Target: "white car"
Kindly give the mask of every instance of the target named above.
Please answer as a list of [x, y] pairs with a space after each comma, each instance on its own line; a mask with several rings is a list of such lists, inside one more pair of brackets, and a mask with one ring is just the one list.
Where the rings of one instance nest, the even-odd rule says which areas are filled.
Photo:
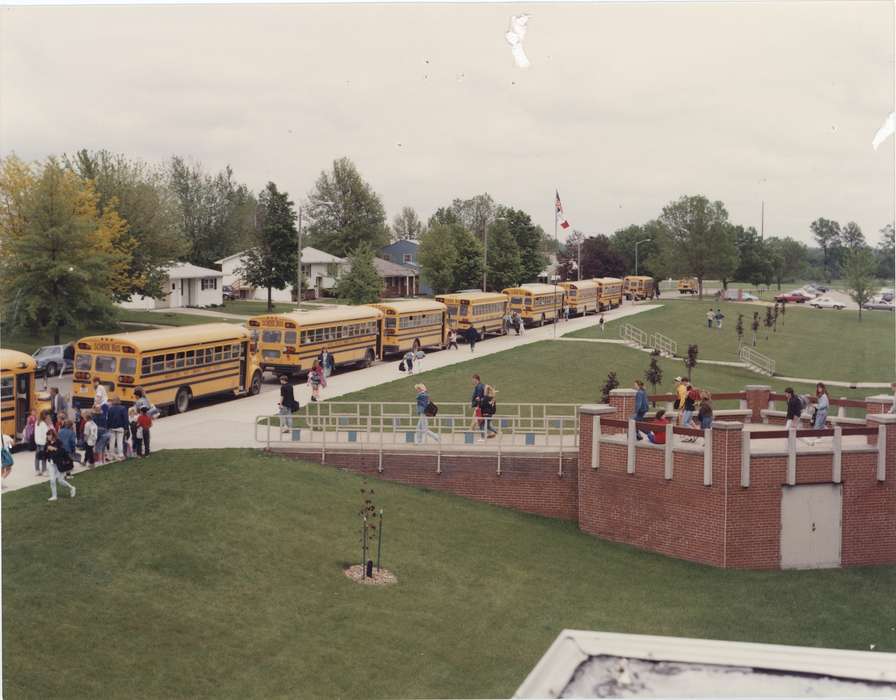
[[837, 310], [841, 310], [845, 308], [845, 304], [827, 297], [820, 297], [810, 301], [808, 305], [815, 308], [819, 309], [832, 308]]

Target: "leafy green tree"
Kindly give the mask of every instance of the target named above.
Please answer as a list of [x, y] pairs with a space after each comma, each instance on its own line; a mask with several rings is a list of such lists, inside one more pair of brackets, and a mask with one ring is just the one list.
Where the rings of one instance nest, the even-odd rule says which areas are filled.
[[451, 233], [451, 228], [459, 224], [441, 224], [437, 223], [430, 226], [425, 233], [421, 236], [418, 254], [418, 261], [421, 267], [421, 276], [433, 290], [435, 294], [442, 294], [454, 290], [455, 269], [458, 262], [458, 253], [455, 247]]
[[687, 376], [688, 382], [691, 382], [693, 370], [694, 370], [698, 363], [698, 358], [699, 350], [698, 345], [694, 344], [688, 345], [687, 354], [684, 360], [684, 364], [687, 370]]
[[336, 289], [338, 296], [355, 305], [374, 303], [379, 300], [383, 287], [382, 279], [378, 274], [374, 264], [374, 252], [370, 244], [362, 244], [348, 255], [350, 270], [342, 275], [338, 281]]
[[544, 252], [545, 234], [541, 227], [533, 224], [530, 215], [524, 211], [507, 207], [500, 207], [497, 215], [505, 220], [519, 253], [520, 265], [519, 282], [534, 282], [542, 271], [546, 268], [548, 260]]
[[499, 291], [508, 287], [515, 286], [524, 280], [522, 276], [522, 269], [519, 250], [506, 220], [496, 220], [489, 225], [488, 232], [487, 282], [489, 289]]
[[871, 300], [877, 285], [877, 281], [874, 276], [877, 268], [877, 263], [870, 248], [865, 246], [849, 250], [847, 254], [844, 267], [844, 276], [850, 296], [858, 305], [859, 322], [862, 318], [862, 308], [864, 304]]
[[394, 217], [391, 229], [392, 237], [393, 241], [406, 240], [417, 240], [420, 236], [423, 230], [422, 223], [413, 207], [406, 206], [402, 208], [401, 212]]
[[738, 259], [738, 265], [734, 273], [734, 279], [758, 285], [769, 276], [770, 264], [767, 247], [757, 231], [752, 227], [745, 228], [739, 225], [734, 227], [735, 243]]
[[215, 261], [244, 249], [250, 243], [254, 224], [254, 201], [247, 187], [235, 181], [232, 169], [228, 166], [214, 176], [205, 172], [199, 164], [190, 164], [175, 155], [168, 165], [168, 185], [177, 201], [187, 248], [180, 258], [200, 266], [213, 267]]
[[866, 247], [867, 245], [864, 235], [860, 227], [855, 222], [849, 221], [843, 228], [841, 232], [841, 245], [848, 250], [853, 250], [859, 248]]
[[449, 207], [439, 207], [430, 217], [427, 224], [427, 230], [439, 224], [462, 224], [457, 214]]
[[451, 206], [452, 210], [461, 224], [470, 231], [482, 242], [487, 228], [494, 222], [497, 215], [497, 206], [493, 199], [487, 192], [468, 199], [454, 199]]
[[[652, 393], [656, 394], [658, 386], [662, 384], [663, 376], [663, 371], [657, 362], [660, 355], [659, 350], [654, 349], [651, 353], [651, 357], [648, 369], [644, 372], [645, 380], [652, 386]], [[655, 400], [653, 404], [655, 407]]]
[[839, 224], [835, 221], [820, 218], [810, 224], [810, 229], [823, 254], [823, 270], [825, 279], [829, 281], [836, 276], [836, 254], [841, 242], [841, 229]]
[[607, 378], [601, 390], [603, 403], [608, 403], [609, 401], [611, 391], [619, 387], [619, 383], [616, 371], [612, 371], [608, 373]]
[[71, 156], [63, 155], [63, 164], [82, 178], [91, 181], [98, 195], [98, 214], [111, 205], [128, 224], [124, 237], [132, 251], [131, 263], [127, 273], [131, 293], [156, 298], [162, 296], [167, 279], [166, 271], [169, 264], [187, 254], [190, 248], [184, 234], [182, 217], [177, 199], [169, 188], [164, 170], [104, 149], [93, 152], [83, 148]]
[[126, 275], [131, 262], [130, 242], [125, 238], [126, 224], [109, 204], [98, 214], [98, 196], [91, 181], [85, 181], [52, 158], [37, 168], [30, 185], [18, 200], [21, 210], [14, 216], [24, 224], [19, 230], [3, 233], [3, 254], [0, 260], [4, 322], [8, 328], [52, 329], [55, 343], [59, 344], [62, 327], [79, 328], [89, 323], [99, 323], [114, 319], [113, 300], [126, 298], [130, 288]]
[[[598, 277], [623, 277], [626, 271], [624, 259], [612, 249], [610, 240], [606, 235], [601, 234], [584, 238], [582, 242], [581, 257], [581, 275], [582, 279]], [[574, 245], [565, 247], [558, 255], [558, 269], [562, 279], [577, 279], [574, 262], [577, 262], [578, 251]]]
[[685, 196], [665, 206], [659, 220], [663, 228], [663, 234], [657, 238], [660, 258], [658, 268], [672, 275], [697, 277], [699, 294], [702, 300], [703, 281], [713, 275], [729, 280], [737, 265], [737, 254], [732, 227], [728, 223], [728, 214], [721, 201], [712, 202], [702, 195], [692, 196]]
[[645, 275], [653, 275], [658, 274], [653, 265], [657, 258], [659, 253], [656, 240], [663, 232], [662, 225], [656, 220], [652, 220], [643, 225], [632, 225], [615, 231], [610, 238], [610, 248], [613, 253], [624, 261], [623, 274], [629, 273], [634, 274], [636, 258], [635, 253], [635, 244], [641, 241], [647, 241], [639, 245], [637, 259], [638, 274]]
[[890, 223], [880, 230], [881, 239], [877, 247], [877, 254], [879, 262], [878, 271], [878, 277], [894, 282], [894, 261], [896, 261], [896, 246], [894, 246], [894, 225]]
[[361, 176], [353, 162], [347, 156], [334, 161], [331, 172], [321, 172], [308, 199], [308, 204], [305, 213], [310, 223], [307, 227], [309, 244], [337, 256], [344, 256], [364, 244], [377, 251], [389, 242], [384, 208], [378, 195]]
[[273, 182], [269, 182], [258, 198], [257, 215], [257, 223], [252, 247], [246, 251], [241, 268], [236, 273], [251, 286], [267, 288], [267, 310], [273, 310], [272, 288], [283, 289], [289, 284], [295, 284], [297, 275], [298, 241], [294, 203], [289, 198], [287, 192], [280, 192]]
[[781, 238], [770, 237], [766, 239], [766, 246], [772, 278], [776, 283], [779, 291], [783, 281], [797, 279], [802, 273], [808, 253], [807, 246], [789, 237]]
[[453, 290], [480, 288], [484, 263], [484, 257], [483, 246], [473, 233], [462, 226], [450, 226], [451, 240], [456, 252], [456, 263], [454, 267], [454, 273]]

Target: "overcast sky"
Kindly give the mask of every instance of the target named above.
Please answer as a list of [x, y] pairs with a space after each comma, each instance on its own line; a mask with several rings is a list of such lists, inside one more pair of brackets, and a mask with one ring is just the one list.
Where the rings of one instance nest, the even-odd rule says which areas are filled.
[[[809, 223], [819, 216], [858, 223], [873, 244], [881, 227], [894, 219], [894, 139], [872, 151], [871, 138], [894, 107], [894, 3], [881, 2], [731, 4], [333, 5], [4, 8], [0, 33], [0, 151], [34, 159], [82, 148], [105, 148], [157, 162], [175, 154], [190, 157], [212, 171], [231, 163], [238, 178], [256, 191], [271, 179], [300, 201], [335, 157], [348, 155], [382, 198], [390, 219], [404, 205], [413, 206], [424, 219], [452, 199], [488, 191], [497, 201], [524, 209], [552, 235], [554, 190], [558, 188], [571, 224], [589, 235], [648, 220], [679, 195], [700, 193], [726, 203], [732, 222], [759, 227], [761, 201], [765, 199], [765, 233], [810, 241]], [[516, 68], [503, 37], [512, 13], [531, 13], [525, 47], [532, 67]]]

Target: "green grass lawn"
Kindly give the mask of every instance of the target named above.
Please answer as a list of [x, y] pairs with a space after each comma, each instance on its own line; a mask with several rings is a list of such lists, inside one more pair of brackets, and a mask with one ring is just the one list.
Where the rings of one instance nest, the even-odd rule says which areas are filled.
[[[497, 387], [499, 411], [501, 403], [591, 403], [600, 401], [601, 389], [610, 371], [616, 371], [621, 387], [631, 387], [635, 379], [641, 379], [650, 362], [650, 354], [619, 345], [561, 341], [542, 341], [493, 355], [478, 357], [463, 346], [457, 351], [471, 360], [408, 377], [396, 373], [396, 381], [354, 392], [333, 401], [414, 401], [414, 383], [425, 382], [434, 402], [468, 401], [472, 390], [471, 374], [478, 373], [484, 382]], [[758, 375], [743, 368], [697, 364], [692, 376], [695, 385], [713, 392], [742, 391], [747, 384], [769, 384], [775, 391], [783, 391], [790, 383]], [[683, 361], [661, 358], [659, 364], [664, 374], [663, 385], [657, 388], [657, 393], [672, 393], [675, 375], [686, 374]], [[850, 390], [837, 387], [830, 392], [835, 397], [861, 398], [878, 392], [871, 390]], [[798, 392], [806, 393], [815, 388], [811, 385], [793, 384]], [[717, 407], [735, 408], [738, 402], [718, 402]]]
[[[266, 301], [244, 300], [224, 301], [224, 307], [221, 311], [234, 314], [249, 316], [271, 313], [288, 313], [296, 310], [295, 303], [273, 302], [274, 310], [269, 313]], [[344, 300], [328, 298], [324, 298], [308, 302], [302, 302], [301, 310], [313, 310], [324, 308], [329, 304], [341, 304]]]
[[796, 572], [725, 571], [647, 553], [582, 534], [570, 523], [526, 515], [434, 492], [376, 481], [374, 503], [385, 510], [383, 561], [400, 579], [392, 588], [365, 588], [346, 579], [341, 568], [360, 559], [357, 515], [363, 479], [349, 473], [242, 450], [165, 452], [75, 477], [79, 496], [48, 505], [46, 487], [33, 487], [3, 495], [3, 672], [6, 697], [250, 698], [285, 697], [502, 697], [511, 695], [562, 628], [571, 628], [859, 649], [896, 650], [892, 616], [884, 615], [896, 586], [896, 567]]
[[[789, 304], [786, 313], [779, 316], [777, 332], [770, 332], [768, 341], [764, 324], [760, 328], [756, 349], [776, 360], [778, 375], [855, 382], [892, 381], [896, 375], [896, 319], [892, 313], [877, 311], [864, 312], [860, 323], [857, 311], [818, 310]], [[761, 323], [765, 317], [765, 305], [723, 302], [720, 307], [725, 317], [722, 330], [707, 329], [705, 315], [710, 306], [715, 307], [715, 302], [662, 300], [662, 308], [607, 323], [604, 338], [618, 338], [621, 323], [631, 323], [649, 334], [658, 331], [677, 341], [679, 355], [685, 355], [688, 344], [697, 343], [702, 359], [736, 360], [738, 341], [735, 330], [738, 314], [744, 314], [744, 340], [750, 343], [752, 313], [759, 310]], [[570, 337], [595, 338], [602, 336], [596, 326], [572, 333]]]
[[[233, 319], [192, 314], [172, 312], [138, 310], [120, 309], [118, 314], [119, 320], [130, 323], [140, 323], [175, 326], [186, 326], [200, 324], [225, 322], [230, 323], [240, 323], [240, 319]], [[223, 313], [228, 313], [223, 309], [212, 309], [212, 311], [219, 311]]]

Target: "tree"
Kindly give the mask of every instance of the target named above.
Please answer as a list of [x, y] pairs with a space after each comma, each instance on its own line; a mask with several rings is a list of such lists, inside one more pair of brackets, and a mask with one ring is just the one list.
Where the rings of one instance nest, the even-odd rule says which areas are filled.
[[730, 278], [737, 264], [734, 232], [728, 222], [728, 215], [721, 201], [710, 202], [704, 195], [684, 196], [664, 207], [659, 220], [663, 228], [663, 233], [657, 240], [660, 249], [657, 269], [679, 276], [689, 275], [697, 278], [699, 295], [702, 300], [704, 280], [713, 274], [723, 279]]
[[841, 231], [841, 245], [849, 250], [854, 250], [858, 248], [862, 248], [867, 246], [864, 235], [860, 227], [855, 222], [849, 221]]
[[523, 211], [507, 207], [499, 207], [497, 215], [505, 220], [519, 252], [520, 268], [519, 280], [523, 282], [535, 281], [541, 272], [546, 268], [548, 260], [544, 252], [545, 235], [541, 227], [533, 224], [530, 215]]
[[383, 205], [379, 197], [361, 176], [352, 161], [347, 156], [334, 161], [331, 172], [321, 172], [309, 197], [305, 214], [310, 222], [307, 227], [309, 244], [337, 256], [343, 256], [365, 244], [376, 252], [389, 242]]
[[836, 248], [840, 245], [841, 233], [840, 225], [835, 221], [820, 218], [810, 224], [810, 229], [823, 254], [823, 269], [826, 280], [830, 281], [835, 275], [834, 257]]
[[776, 282], [779, 291], [783, 281], [798, 278], [802, 272], [808, 252], [805, 245], [789, 237], [781, 238], [769, 237], [766, 241], [766, 247], [772, 279]]
[[776, 332], [777, 322], [779, 315], [779, 303], [776, 301], [773, 308], [773, 332], [777, 333]]
[[524, 281], [522, 276], [519, 250], [512, 235], [507, 220], [496, 220], [488, 226], [488, 236], [487, 280], [489, 289], [499, 291], [508, 287], [515, 286]]
[[468, 288], [479, 288], [481, 284], [483, 265], [483, 248], [474, 235], [457, 222], [453, 224], [435, 224], [426, 231], [421, 238], [418, 257], [423, 277], [437, 294]]
[[739, 313], [737, 323], [735, 328], [738, 339], [738, 354], [743, 342], [744, 326], [744, 315]]
[[393, 241], [406, 240], [417, 240], [420, 236], [423, 229], [421, 221], [412, 207], [406, 206], [402, 208], [401, 212], [394, 217], [391, 231]]
[[[586, 279], [596, 277], [621, 277], [625, 275], [625, 261], [619, 254], [612, 250], [609, 238], [603, 234], [585, 238], [582, 243], [581, 256], [581, 278]], [[576, 279], [578, 275], [572, 272], [576, 269], [572, 263], [576, 262], [577, 250], [574, 246], [571, 250], [568, 246], [558, 254], [558, 269], [562, 279]]]
[[565, 243], [558, 256], [557, 273], [562, 281], [577, 280], [581, 278], [580, 261], [580, 257], [581, 247], [584, 243], [585, 237], [583, 233], [577, 230], [573, 230], [567, 237]]
[[891, 282], [894, 280], [894, 261], [896, 261], [896, 245], [894, 245], [894, 225], [890, 223], [880, 230], [881, 238], [877, 248], [877, 253], [879, 261], [878, 272], [878, 276]]
[[36, 176], [33, 168], [13, 154], [0, 161], [0, 251], [11, 238], [20, 237], [24, 235], [27, 223], [26, 214], [27, 202], [36, 181]]
[[60, 342], [62, 327], [80, 328], [87, 324], [110, 321], [114, 315], [113, 300], [125, 296], [129, 284], [126, 276], [131, 260], [130, 242], [125, 237], [126, 224], [110, 204], [98, 214], [98, 196], [91, 181], [85, 181], [51, 158], [31, 172], [32, 179], [26, 191], [2, 192], [5, 201], [16, 200], [20, 210], [9, 214], [22, 226], [3, 233], [4, 247], [0, 267], [5, 322], [12, 328], [52, 329], [55, 344]]
[[493, 199], [487, 192], [465, 200], [457, 198], [452, 201], [451, 208], [460, 223], [471, 232], [482, 242], [487, 228], [495, 219], [497, 215], [497, 206]]
[[449, 207], [439, 207], [430, 217], [427, 223], [427, 230], [438, 224], [461, 224], [460, 220], [456, 213]]
[[769, 336], [769, 329], [771, 329], [774, 323], [772, 308], [770, 306], [766, 306], [766, 312], [765, 316], [764, 323], [766, 330], [766, 339], [768, 342]]
[[692, 344], [688, 346], [687, 354], [684, 359], [684, 363], [687, 370], [687, 374], [688, 382], [691, 383], [692, 373], [698, 362], [698, 354], [699, 350], [697, 344]]
[[614, 232], [610, 238], [610, 249], [624, 261], [624, 270], [635, 275], [635, 244], [641, 241], [647, 241], [638, 246], [637, 264], [638, 269], [637, 274], [646, 275], [652, 275], [656, 273], [651, 263], [659, 256], [656, 241], [662, 232], [662, 226], [658, 221], [653, 220], [643, 225], [632, 225]]
[[367, 244], [362, 244], [348, 255], [350, 270], [340, 277], [336, 287], [337, 295], [354, 305], [374, 303], [378, 301], [383, 288], [383, 282], [374, 265], [374, 250]]
[[851, 250], [847, 253], [844, 268], [844, 276], [850, 296], [858, 305], [859, 322], [862, 318], [862, 306], [872, 298], [877, 282], [874, 276], [877, 266], [874, 256], [869, 248], [866, 246]]
[[[659, 350], [654, 349], [651, 353], [651, 359], [648, 368], [644, 373], [645, 379], [651, 385], [653, 394], [656, 394], [658, 386], [662, 384], [663, 376], [663, 372], [658, 363], [658, 359], [660, 355]], [[655, 407], [655, 400], [653, 404]]]
[[177, 201], [186, 243], [185, 251], [180, 258], [200, 266], [212, 267], [217, 260], [240, 251], [249, 243], [254, 227], [254, 201], [247, 187], [235, 181], [232, 169], [228, 166], [214, 176], [204, 172], [201, 165], [189, 163], [175, 155], [168, 165], [168, 185]]
[[759, 312], [754, 312], [753, 317], [751, 324], [752, 336], [752, 346], [756, 347], [757, 335], [760, 325]]
[[752, 227], [745, 228], [739, 225], [734, 227], [735, 245], [737, 250], [738, 264], [734, 274], [734, 279], [758, 285], [769, 277], [771, 273], [771, 267], [767, 247], [757, 231]]
[[616, 372], [612, 371], [608, 373], [607, 378], [601, 390], [602, 394], [602, 403], [608, 403], [609, 401], [611, 391], [619, 387], [619, 383]]
[[125, 236], [132, 251], [131, 265], [126, 274], [130, 284], [129, 293], [157, 298], [163, 295], [170, 263], [188, 254], [189, 246], [184, 234], [183, 219], [178, 201], [169, 187], [164, 170], [107, 150], [91, 151], [82, 148], [72, 156], [63, 156], [64, 165], [84, 179], [92, 181], [98, 195], [98, 213], [111, 204], [127, 224]]
[[298, 237], [294, 204], [288, 197], [287, 192], [279, 192], [274, 182], [269, 182], [258, 198], [257, 222], [254, 234], [253, 246], [246, 251], [241, 268], [236, 273], [251, 286], [267, 288], [267, 309], [273, 311], [272, 288], [283, 289], [289, 284], [297, 281], [297, 253]]

